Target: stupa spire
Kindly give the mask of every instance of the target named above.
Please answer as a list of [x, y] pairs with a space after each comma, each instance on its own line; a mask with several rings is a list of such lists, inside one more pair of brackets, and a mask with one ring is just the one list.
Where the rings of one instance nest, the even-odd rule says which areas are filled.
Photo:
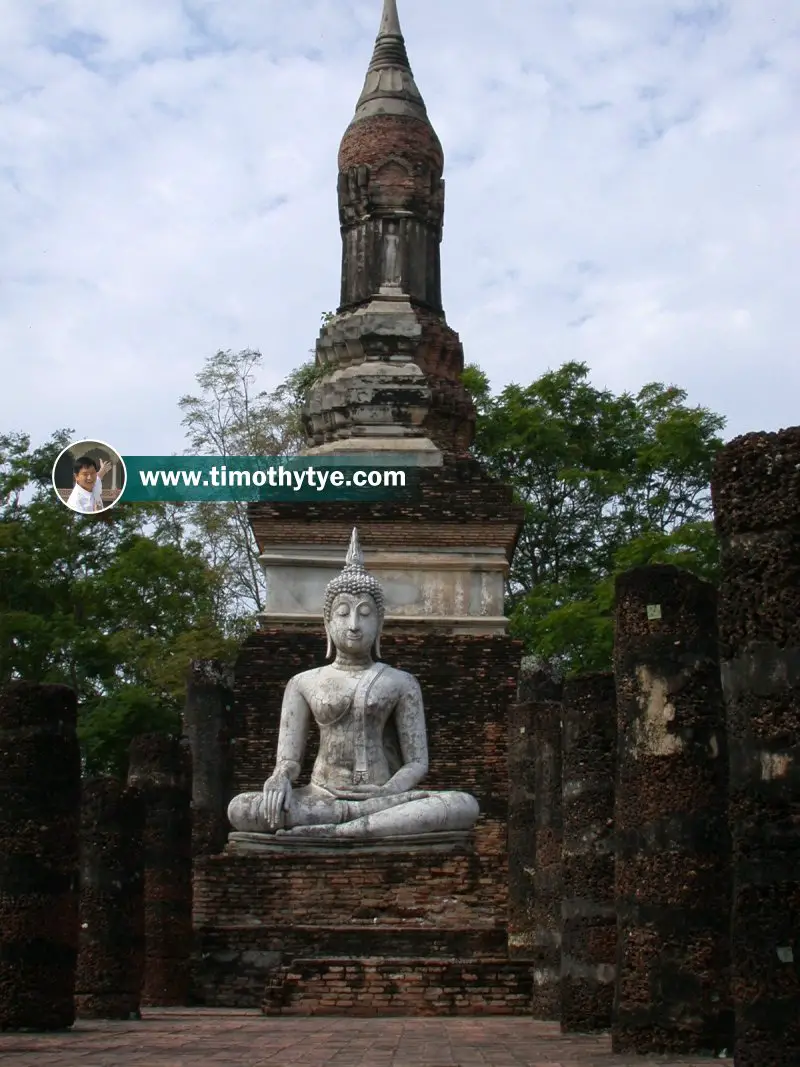
[[384, 0], [384, 4], [381, 21], [369, 69], [371, 71], [378, 70], [388, 67], [395, 67], [411, 74], [411, 69], [399, 21], [396, 0]]
[[403, 38], [399, 20], [396, 0], [384, 0], [382, 16], [379, 31], [379, 38], [383, 36], [395, 36]]
[[[437, 463], [443, 450], [458, 452], [470, 447], [476, 411], [461, 379], [465, 361], [458, 335], [447, 325], [442, 305], [440, 248], [444, 213], [443, 151], [414, 80], [398, 16], [397, 0], [382, 0], [380, 23], [361, 96], [339, 146], [337, 191], [342, 244], [341, 296], [337, 312], [323, 327], [316, 345], [316, 363], [327, 370], [310, 391], [303, 417], [310, 454], [402, 451], [416, 463]], [[353, 543], [349, 573], [356, 574], [357, 547]]]
[[412, 116], [427, 121], [427, 114], [424, 102], [415, 83], [400, 25], [396, 0], [384, 0], [380, 25], [364, 87], [356, 107], [355, 120], [377, 114], [396, 114]]

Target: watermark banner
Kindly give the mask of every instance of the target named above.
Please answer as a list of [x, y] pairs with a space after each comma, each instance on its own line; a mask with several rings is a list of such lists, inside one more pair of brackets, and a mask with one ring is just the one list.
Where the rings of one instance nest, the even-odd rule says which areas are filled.
[[376, 501], [405, 497], [413, 492], [419, 468], [408, 465], [408, 459], [402, 455], [364, 455], [356, 457], [314, 457], [124, 456], [125, 478], [124, 500], [132, 502], [269, 501], [281, 502]]

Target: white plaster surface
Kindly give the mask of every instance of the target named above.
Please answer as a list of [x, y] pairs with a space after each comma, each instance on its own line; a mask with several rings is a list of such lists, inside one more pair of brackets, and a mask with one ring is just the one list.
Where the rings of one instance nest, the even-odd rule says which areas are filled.
[[[504, 598], [507, 563], [503, 553], [468, 549], [460, 552], [375, 552], [370, 558], [370, 570], [383, 585], [387, 619], [426, 619], [446, 621], [492, 620], [489, 630], [504, 626]], [[338, 571], [332, 554], [322, 553], [319, 548], [298, 546], [290, 551], [267, 551], [260, 556], [267, 586], [263, 618], [318, 618], [325, 587]]]

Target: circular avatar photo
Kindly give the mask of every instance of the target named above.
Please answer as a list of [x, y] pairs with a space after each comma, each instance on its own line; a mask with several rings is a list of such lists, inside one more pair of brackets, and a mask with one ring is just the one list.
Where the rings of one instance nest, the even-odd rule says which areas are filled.
[[69, 445], [58, 457], [53, 467], [52, 480], [56, 494], [63, 504], [77, 513], [92, 514], [107, 511], [117, 503], [125, 487], [126, 474], [124, 462], [119, 454], [104, 442], [83, 440]]

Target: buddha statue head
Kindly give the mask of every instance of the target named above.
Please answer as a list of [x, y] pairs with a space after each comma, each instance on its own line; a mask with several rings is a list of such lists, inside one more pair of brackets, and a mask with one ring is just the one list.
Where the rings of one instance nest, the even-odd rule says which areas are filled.
[[325, 590], [323, 609], [323, 615], [327, 637], [326, 658], [330, 659], [335, 650], [355, 656], [366, 655], [380, 659], [380, 636], [384, 619], [384, 599], [383, 590], [377, 579], [366, 571], [357, 530], [354, 528], [343, 571], [328, 583]]

